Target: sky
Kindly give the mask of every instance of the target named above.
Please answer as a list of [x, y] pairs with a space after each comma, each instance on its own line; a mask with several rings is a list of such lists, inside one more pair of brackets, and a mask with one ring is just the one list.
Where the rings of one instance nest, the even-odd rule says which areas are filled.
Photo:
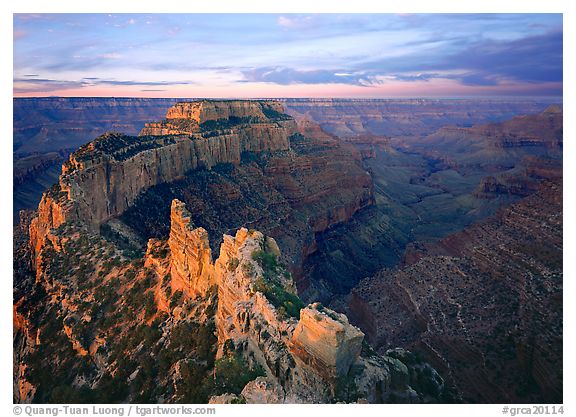
[[367, 98], [422, 97], [465, 97], [562, 96], [563, 30], [561, 14], [263, 14], [14, 14], [14, 97], [47, 96], [78, 96], [260, 98], [269, 97], [352, 97]]

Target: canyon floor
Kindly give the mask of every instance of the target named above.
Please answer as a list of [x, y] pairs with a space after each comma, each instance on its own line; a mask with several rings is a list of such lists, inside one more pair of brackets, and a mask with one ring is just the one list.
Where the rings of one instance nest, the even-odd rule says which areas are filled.
[[[15, 402], [30, 402], [562, 402], [562, 105], [530, 100], [356, 100], [198, 101], [178, 103], [170, 99], [14, 99], [14, 240]], [[51, 366], [62, 383], [49, 389]]]

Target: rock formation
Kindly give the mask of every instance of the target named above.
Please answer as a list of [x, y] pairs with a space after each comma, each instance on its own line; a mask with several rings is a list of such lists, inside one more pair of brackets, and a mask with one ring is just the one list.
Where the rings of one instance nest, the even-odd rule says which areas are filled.
[[214, 268], [212, 264], [212, 255], [206, 230], [202, 228], [192, 229], [190, 214], [181, 201], [173, 200], [171, 208], [171, 228], [168, 243], [171, 255], [170, 260], [170, 271], [172, 279], [172, 289], [181, 290], [190, 296], [197, 294], [204, 296], [214, 283]]
[[165, 120], [161, 122], [147, 123], [139, 134], [143, 135], [190, 134], [203, 131], [206, 126], [215, 126], [226, 127], [244, 122], [264, 122], [279, 119], [285, 119], [283, 106], [278, 101], [261, 101], [235, 100], [221, 101], [201, 100], [201, 101], [177, 103], [168, 110]]
[[[218, 259], [212, 264], [204, 264], [201, 269], [189, 269], [188, 274], [197, 287], [206, 288], [215, 283], [218, 288], [218, 306], [215, 316], [220, 356], [234, 352], [264, 368], [267, 377], [250, 382], [241, 393], [246, 402], [325, 402], [335, 398], [338, 381], [351, 381], [364, 389], [356, 392], [356, 398], [375, 399], [377, 390], [397, 390], [401, 393], [409, 388], [409, 378], [393, 387], [390, 377], [393, 373], [386, 361], [395, 362], [390, 358], [373, 359], [369, 362], [361, 356], [362, 344], [364, 336], [360, 330], [349, 324], [346, 316], [316, 304], [300, 309], [293, 283], [283, 267], [277, 263], [280, 251], [275, 241], [259, 232], [240, 228], [233, 237], [225, 234]], [[171, 265], [182, 250], [178, 245], [187, 245], [198, 240], [196, 233], [203, 233], [202, 229], [196, 229], [186, 236], [192, 241], [180, 240], [170, 243]], [[173, 201], [172, 222], [182, 223], [182, 202]], [[184, 222], [188, 231], [190, 220], [186, 214]], [[354, 365], [359, 369], [353, 374], [351, 370]], [[381, 392], [379, 402], [387, 395]], [[214, 275], [206, 274], [207, 270], [213, 271]], [[181, 225], [175, 225], [172, 229], [179, 229]], [[173, 282], [179, 278], [172, 275]]]
[[[561, 198], [561, 109], [553, 107], [542, 114], [486, 126], [450, 128], [431, 135], [438, 153], [430, 154], [418, 141], [382, 135], [387, 123], [383, 114], [354, 115], [334, 129], [347, 130], [345, 142], [322, 129], [306, 111], [297, 113], [298, 122], [283, 113], [282, 105], [271, 101], [202, 101], [175, 104], [160, 122], [146, 124], [138, 137], [109, 133], [80, 148], [64, 165], [57, 185], [44, 193], [35, 216], [22, 216], [23, 224], [15, 235], [14, 395], [17, 402], [277, 402], [405, 402], [452, 401], [443, 380], [422, 356], [434, 364], [467, 401], [540, 401], [561, 398], [561, 376], [553, 364], [561, 360]], [[309, 301], [334, 297], [331, 307], [344, 309], [346, 293], [363, 277], [400, 260], [405, 244], [419, 235], [429, 238], [406, 251], [401, 269], [384, 270], [361, 283], [352, 293], [348, 307], [352, 319]], [[435, 114], [427, 124], [425, 110], [416, 117], [393, 115], [398, 123], [426, 133], [447, 116]], [[509, 202], [531, 194], [494, 218], [445, 237]], [[414, 355], [395, 346], [409, 346], [420, 353]], [[454, 119], [468, 120], [464, 113]]]
[[349, 310], [354, 322], [365, 331], [370, 341], [383, 352], [391, 346], [402, 345], [419, 352], [462, 392], [465, 402], [562, 402], [562, 182], [542, 182], [537, 192], [502, 210], [495, 216], [431, 244], [419, 245], [406, 254], [403, 268], [384, 270], [362, 282], [352, 293]]
[[[301, 293], [308, 292], [312, 299], [316, 292], [315, 283], [306, 280], [302, 272], [302, 264], [316, 249], [316, 236], [333, 226], [349, 221], [354, 214], [374, 204], [371, 176], [362, 168], [360, 155], [349, 145], [343, 144], [335, 137], [323, 131], [314, 123], [300, 120], [297, 125], [288, 115], [280, 113], [281, 107], [277, 102], [213, 101], [180, 104], [168, 112], [170, 117], [159, 123], [177, 136], [196, 131], [195, 135], [212, 135], [219, 132], [249, 130], [250, 142], [241, 148], [238, 161], [231, 160], [232, 164], [216, 164], [208, 170], [201, 167], [172, 182], [167, 186], [160, 184], [142, 192], [131, 207], [120, 216], [120, 220], [144, 241], [150, 237], [165, 238], [169, 231], [169, 212], [150, 213], [149, 207], [161, 203], [167, 205], [174, 198], [184, 201], [194, 217], [212, 236], [221, 236], [229, 231], [248, 225], [276, 238], [283, 251], [283, 260], [294, 274]], [[287, 138], [288, 146], [278, 140], [264, 127], [273, 125], [289, 127], [295, 131]], [[167, 133], [148, 124], [142, 132], [148, 134]], [[264, 129], [260, 135], [253, 129]], [[222, 115], [230, 117], [223, 120]]]
[[[124, 212], [142, 192], [154, 185], [173, 181], [184, 177], [186, 173], [201, 167], [210, 168], [217, 164], [226, 163], [239, 164], [241, 152], [270, 152], [289, 149], [288, 137], [297, 130], [294, 121], [275, 112], [271, 114], [273, 118], [265, 118], [258, 102], [243, 102], [238, 114], [254, 113], [249, 123], [239, 123], [225, 130], [210, 130], [208, 135], [201, 133], [192, 135], [148, 136], [133, 137], [114, 133], [105, 134], [74, 152], [63, 166], [58, 185], [49, 193], [52, 197], [42, 199], [38, 211], [44, 220], [33, 226], [37, 230], [31, 234], [34, 242], [40, 242], [44, 228], [56, 228], [64, 221], [81, 221], [96, 229], [105, 221]], [[200, 112], [200, 116], [212, 117], [222, 111], [223, 106], [232, 106], [228, 113], [235, 114], [234, 102], [228, 102], [214, 109]], [[276, 106], [269, 104], [270, 110]], [[42, 243], [32, 243], [36, 247]]]
[[346, 316], [324, 308], [317, 303], [311, 306], [301, 310], [299, 323], [294, 332], [291, 345], [291, 350], [296, 358], [303, 363], [314, 368], [318, 372], [329, 377], [346, 376], [359, 355], [361, 350], [364, 334], [355, 327], [350, 325]]
[[[355, 145], [364, 157], [373, 155], [373, 146], [366, 143], [365, 135], [385, 135], [428, 134], [441, 127], [450, 124], [463, 126], [507, 119], [515, 115], [536, 113], [546, 108], [546, 103], [529, 100], [406, 100], [289, 99], [281, 101], [288, 113], [299, 119], [306, 118], [318, 124], [324, 129]], [[27, 166], [34, 160], [54, 159], [51, 152], [65, 153], [64, 158], [72, 151], [96, 137], [110, 131], [122, 132], [128, 135], [135, 135], [142, 130], [145, 123], [165, 117], [167, 109], [176, 103], [176, 99], [108, 98], [17, 98], [13, 99], [14, 117], [14, 169], [20, 172], [22, 165]], [[19, 209], [36, 209], [43, 193], [57, 179], [60, 163], [46, 170], [37, 170], [31, 173], [30, 181], [23, 184], [15, 184], [15, 197], [14, 218], [17, 221]], [[156, 126], [154, 132], [164, 134], [174, 133], [172, 129], [159, 130], [161, 123], [148, 123], [149, 128]], [[278, 105], [273, 102], [267, 102], [271, 109]], [[183, 131], [180, 123], [178, 131]]]
[[[193, 227], [194, 220], [182, 202], [174, 200], [171, 206], [171, 231], [167, 241], [150, 239], [144, 259], [129, 260], [84, 224], [65, 222], [56, 230], [50, 230], [38, 252], [42, 263], [36, 267], [38, 278], [28, 294], [22, 294], [15, 306], [15, 337], [16, 349], [15, 397], [18, 402], [70, 400], [77, 402], [118, 399], [178, 402], [187, 400], [218, 402], [277, 403], [319, 403], [340, 401], [403, 402], [437, 401], [443, 388], [442, 379], [433, 379], [439, 391], [434, 394], [418, 390], [419, 379], [410, 377], [408, 367], [392, 356], [378, 355], [363, 343], [363, 333], [348, 322], [346, 316], [316, 304], [305, 306], [295, 293], [295, 285], [280, 259], [281, 251], [274, 239], [257, 231], [240, 228], [234, 236], [224, 235], [217, 260], [213, 261], [206, 230]], [[48, 353], [59, 383], [71, 378], [75, 381], [68, 389], [49, 386], [43, 356]], [[78, 267], [69, 267], [71, 258], [78, 261]], [[159, 357], [158, 361], [145, 360], [146, 356]], [[47, 298], [62, 300], [54, 303], [45, 302]]]

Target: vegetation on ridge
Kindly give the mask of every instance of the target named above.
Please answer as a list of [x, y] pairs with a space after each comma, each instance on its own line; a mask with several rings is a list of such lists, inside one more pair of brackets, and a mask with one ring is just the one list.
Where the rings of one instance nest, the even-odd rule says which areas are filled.
[[143, 151], [157, 148], [176, 143], [176, 139], [173, 135], [157, 136], [132, 136], [111, 132], [102, 135], [93, 141], [81, 147], [73, 154], [76, 159], [80, 161], [87, 160], [97, 157], [107, 155], [113, 156], [116, 160], [123, 161]]
[[255, 290], [263, 293], [266, 297], [278, 310], [281, 315], [290, 317], [299, 318], [301, 309], [305, 307], [304, 303], [297, 295], [287, 291], [282, 284], [280, 276], [283, 275], [287, 278], [291, 277], [284, 267], [280, 266], [276, 257], [273, 253], [261, 249], [252, 253], [252, 259], [256, 261], [263, 269], [263, 276], [257, 278], [254, 288]]

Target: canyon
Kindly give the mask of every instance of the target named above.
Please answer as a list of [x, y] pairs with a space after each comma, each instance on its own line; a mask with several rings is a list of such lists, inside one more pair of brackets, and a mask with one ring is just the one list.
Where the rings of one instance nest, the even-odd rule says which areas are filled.
[[14, 307], [15, 345], [16, 351], [14, 396], [16, 402], [98, 402], [102, 401], [246, 403], [407, 402], [435, 402], [443, 396], [451, 398], [440, 376], [427, 363], [414, 360], [409, 352], [398, 349], [382, 356], [363, 343], [364, 334], [349, 323], [346, 317], [317, 303], [306, 306], [297, 296], [290, 274], [279, 261], [280, 250], [274, 239], [255, 230], [240, 228], [234, 236], [224, 235], [217, 260], [211, 258], [205, 230], [191, 227], [191, 215], [181, 201], [173, 200], [171, 206], [171, 230], [169, 240], [150, 239], [144, 258], [129, 259], [85, 224], [67, 222], [52, 230], [40, 250], [43, 261], [36, 265], [36, 283], [25, 290]]
[[[45, 98], [17, 98], [13, 99], [14, 117], [14, 130], [13, 151], [15, 164], [14, 176], [22, 179], [30, 169], [30, 160], [43, 161], [24, 182], [14, 182], [14, 222], [18, 221], [18, 210], [36, 208], [44, 191], [57, 179], [60, 166], [74, 150], [106, 132], [121, 132], [127, 135], [137, 135], [146, 123], [163, 118], [169, 108], [176, 103], [186, 99], [94, 98], [74, 98], [49, 97]], [[465, 127], [475, 124], [505, 120], [517, 115], [538, 113], [552, 103], [548, 100], [443, 100], [421, 99], [389, 100], [351, 99], [281, 99], [286, 111], [298, 120], [305, 119], [319, 124], [322, 129], [343, 139], [357, 140], [361, 135], [392, 136], [423, 135], [433, 133], [436, 129], [449, 125]], [[51, 165], [55, 152], [59, 154], [59, 160]]]
[[[30, 183], [63, 160], [57, 183], [43, 193], [36, 211], [20, 211], [14, 233], [15, 401], [24, 402], [71, 400], [86, 401], [199, 402], [542, 402], [561, 401], [562, 282], [562, 107], [544, 102], [525, 101], [359, 100], [270, 100], [116, 101], [107, 114], [124, 113], [126, 133], [105, 133], [71, 153], [63, 150], [65, 140], [42, 155], [29, 155], [21, 146], [14, 156], [24, 168], [14, 188]], [[69, 107], [94, 110], [93, 121], [106, 100], [46, 99], [39, 107], [55, 102], [53, 117]], [[55, 357], [62, 386], [47, 388], [47, 357]], [[143, 113], [160, 111], [155, 106], [166, 105], [162, 114], [144, 120]], [[143, 365], [148, 357], [158, 358], [158, 366]], [[89, 116], [78, 129], [92, 129]], [[21, 107], [33, 113], [33, 99]]]
[[[352, 214], [356, 204], [371, 203], [369, 179], [352, 147], [343, 151], [334, 138], [308, 123], [299, 124], [282, 112], [278, 102], [201, 102], [178, 104], [167, 113], [171, 124], [185, 125], [196, 133], [175, 132], [171, 136], [154, 130], [159, 124], [145, 126], [141, 136], [135, 137], [110, 133], [102, 136], [71, 154], [63, 166], [59, 182], [44, 194], [35, 216], [22, 217], [16, 254], [15, 351], [15, 400], [19, 402], [71, 402], [131, 400], [149, 402], [256, 402], [263, 401], [286, 402], [383, 401], [422, 402], [437, 401], [445, 390], [442, 379], [426, 362], [409, 368], [399, 359], [363, 348], [363, 332], [349, 324], [346, 317], [316, 303], [308, 306], [296, 295], [296, 286], [274, 238], [252, 229], [238, 228], [234, 236], [223, 234], [219, 257], [213, 260], [208, 231], [192, 226], [196, 220], [183, 201], [171, 199], [168, 239], [149, 238], [142, 258], [105, 239], [99, 232], [107, 221], [121, 217], [148, 190], [160, 184], [177, 182], [180, 177], [223, 165], [240, 165], [243, 152], [256, 159], [261, 151], [292, 162], [311, 176], [333, 174], [345, 164], [350, 192]], [[324, 217], [306, 220], [309, 230], [326, 227], [350, 215], [340, 199], [330, 200], [323, 188], [308, 190], [298, 170], [294, 188], [286, 187], [284, 199], [296, 207], [325, 204]], [[273, 169], [280, 171], [277, 188], [291, 179], [291, 167], [278, 168], [273, 159]], [[47, 366], [58, 375], [59, 386], [48, 384]], [[146, 356], [160, 360], [154, 369], [140, 365]], [[191, 388], [190, 372], [206, 381], [199, 387]], [[365, 180], [354, 181], [354, 174]]]
[[562, 180], [542, 182], [535, 193], [501, 210], [494, 216], [431, 244], [413, 244], [406, 252], [402, 268], [383, 271], [362, 281], [353, 291], [349, 303], [349, 311], [354, 320], [366, 333], [372, 344], [385, 350], [387, 346], [400, 345], [420, 352], [446, 376], [452, 379], [467, 401], [498, 402], [559, 402], [562, 398]]

